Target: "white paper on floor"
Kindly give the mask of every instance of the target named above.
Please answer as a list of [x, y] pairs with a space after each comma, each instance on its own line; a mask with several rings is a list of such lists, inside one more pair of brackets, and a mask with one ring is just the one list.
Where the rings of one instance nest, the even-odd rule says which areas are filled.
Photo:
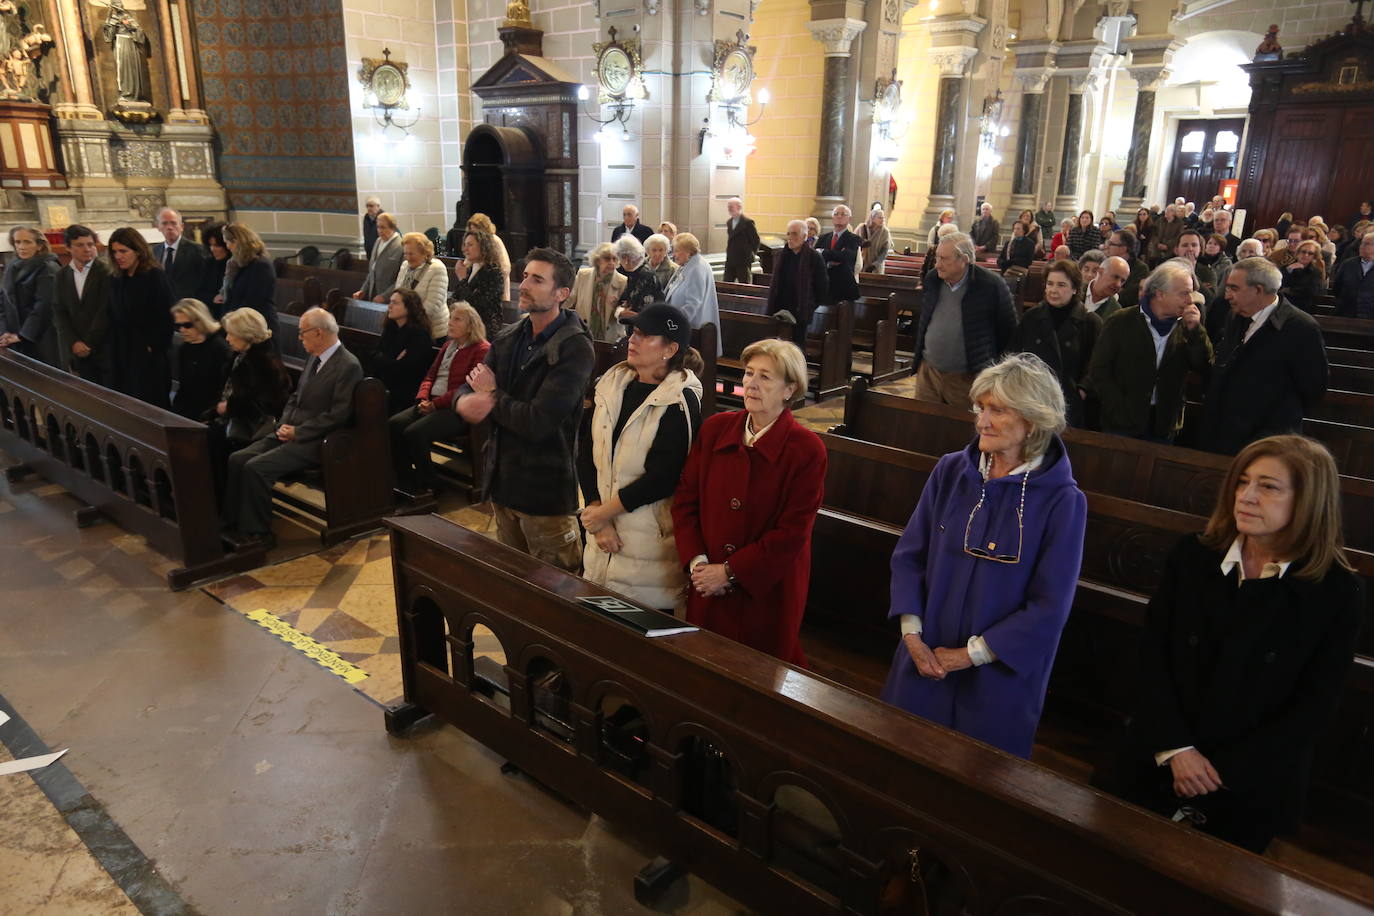
[[23, 772], [43, 768], [54, 762], [64, 755], [68, 751], [64, 749], [59, 752], [9, 761], [0, 763], [0, 776]]

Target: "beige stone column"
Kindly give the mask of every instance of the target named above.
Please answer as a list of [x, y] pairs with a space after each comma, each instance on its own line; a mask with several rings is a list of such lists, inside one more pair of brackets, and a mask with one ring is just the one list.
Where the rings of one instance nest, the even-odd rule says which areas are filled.
[[190, 21], [189, 0], [171, 0], [170, 8], [171, 12], [178, 72], [183, 80], [183, 114], [185, 123], [209, 124], [209, 119], [204, 109], [204, 103], [198, 78], [196, 63], [192, 56], [193, 40]]
[[63, 72], [68, 89], [67, 100], [54, 104], [54, 114], [61, 119], [102, 120], [104, 116], [94, 104], [90, 72], [85, 53], [85, 43], [80, 16], [74, 0], [53, 0], [57, 26], [55, 30], [64, 50], [65, 64]]
[[[853, 144], [855, 84], [851, 47], [854, 41], [868, 25], [863, 19], [845, 18], [814, 19], [806, 24], [814, 38], [825, 46], [825, 62], [816, 195], [811, 215], [823, 220], [829, 216], [837, 205], [846, 202], [850, 156]], [[858, 211], [864, 204], [851, 205], [851, 209]], [[813, 17], [821, 7], [813, 3]]]
[[958, 210], [960, 160], [976, 157], [977, 133], [969, 131], [970, 75], [972, 65], [979, 52], [975, 41], [987, 22], [974, 17], [929, 22], [933, 45], [927, 55], [930, 63], [939, 70], [940, 76], [933, 147], [930, 191], [917, 242], [923, 247], [930, 229], [945, 209]]

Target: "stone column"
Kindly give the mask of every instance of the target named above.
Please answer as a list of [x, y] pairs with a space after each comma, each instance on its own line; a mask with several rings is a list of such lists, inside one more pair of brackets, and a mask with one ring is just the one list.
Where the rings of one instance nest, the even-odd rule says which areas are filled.
[[178, 70], [183, 80], [183, 119], [186, 123], [209, 124], [209, 119], [204, 109], [204, 103], [195, 62], [191, 55], [191, 50], [194, 46], [189, 17], [189, 0], [171, 0], [170, 6], [175, 40]]
[[1017, 143], [1017, 156], [1013, 179], [1012, 195], [1009, 201], [1004, 224], [1008, 230], [1023, 209], [1035, 210], [1037, 202], [1035, 197], [1040, 168], [1041, 151], [1044, 145], [1045, 90], [1054, 71], [1049, 66], [1016, 70], [1015, 75], [1016, 84], [1021, 92], [1021, 107]]
[[170, 123], [184, 120], [183, 102], [184, 94], [184, 86], [179, 74], [177, 47], [174, 35], [172, 17], [168, 0], [158, 0], [157, 16], [161, 39], [161, 48], [166, 78], [168, 111], [167, 119]]
[[924, 248], [930, 228], [935, 225], [944, 209], [956, 209], [956, 182], [960, 153], [960, 139], [968, 105], [967, 94], [967, 77], [969, 66], [979, 50], [974, 46], [962, 44], [931, 50], [929, 60], [941, 71], [937, 104], [930, 194], [921, 224], [918, 246]]
[[841, 18], [814, 20], [807, 23], [813, 37], [825, 46], [825, 61], [816, 199], [811, 214], [821, 219], [828, 217], [836, 205], [846, 202], [846, 184], [849, 160], [849, 146], [853, 122], [854, 83], [850, 55], [852, 43], [864, 30], [867, 23], [860, 19]]
[[1167, 70], [1162, 64], [1143, 67], [1130, 67], [1128, 71], [1137, 84], [1138, 88], [1132, 126], [1132, 135], [1123, 175], [1123, 184], [1120, 208], [1121, 212], [1133, 212], [1139, 208], [1146, 195], [1145, 180], [1148, 164], [1155, 108], [1156, 91], [1167, 75]]
[[53, 32], [65, 49], [66, 81], [69, 87], [69, 100], [54, 104], [54, 114], [60, 119], [103, 120], [105, 115], [94, 105], [90, 72], [85, 53], [85, 44], [80, 15], [74, 0], [54, 0], [58, 23]]
[[1098, 73], [1070, 73], [1060, 173], [1055, 203], [1056, 209], [1074, 213], [1080, 209], [1080, 178], [1085, 112], [1085, 92], [1097, 87]]

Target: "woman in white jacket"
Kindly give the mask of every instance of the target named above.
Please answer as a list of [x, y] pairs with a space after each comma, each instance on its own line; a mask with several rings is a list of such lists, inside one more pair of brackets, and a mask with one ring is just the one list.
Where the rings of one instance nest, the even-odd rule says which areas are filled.
[[671, 511], [673, 495], [700, 423], [701, 382], [687, 367], [691, 328], [682, 310], [662, 303], [646, 307], [633, 319], [627, 360], [609, 369], [596, 384], [590, 436], [580, 436], [578, 471], [586, 505], [580, 516], [589, 535], [584, 554], [584, 577], [648, 606], [676, 613], [685, 607], [686, 576], [677, 555]]
[[423, 233], [411, 232], [402, 237], [403, 258], [393, 289], [411, 289], [420, 295], [433, 340], [439, 341], [446, 338], [449, 316], [447, 297], [449, 285], [447, 267], [435, 257], [433, 244]]

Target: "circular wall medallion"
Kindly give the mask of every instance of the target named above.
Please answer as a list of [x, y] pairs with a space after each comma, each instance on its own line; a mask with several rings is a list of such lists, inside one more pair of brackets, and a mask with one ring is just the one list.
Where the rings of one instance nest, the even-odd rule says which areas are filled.
[[372, 90], [380, 104], [386, 106], [394, 106], [401, 102], [405, 95], [405, 77], [397, 67], [388, 63], [377, 67], [372, 76]]
[[721, 73], [721, 84], [727, 98], [736, 98], [748, 91], [753, 79], [752, 64], [748, 55], [741, 50], [736, 49], [728, 54], [722, 64]]
[[603, 52], [598, 63], [598, 76], [600, 84], [605, 94], [615, 96], [624, 94], [630, 83], [633, 73], [632, 63], [626, 51], [617, 46], [611, 46]]

